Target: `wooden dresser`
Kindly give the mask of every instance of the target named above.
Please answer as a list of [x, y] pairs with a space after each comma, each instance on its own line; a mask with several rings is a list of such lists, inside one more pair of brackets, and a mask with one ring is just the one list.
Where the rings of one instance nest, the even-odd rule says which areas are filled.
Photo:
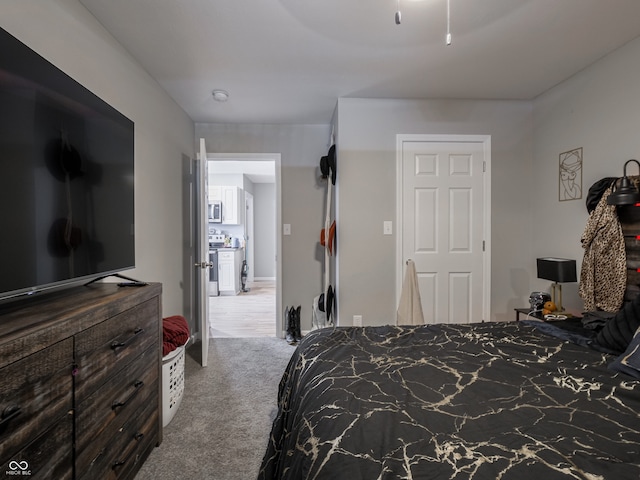
[[0, 474], [37, 478], [74, 479], [132, 479], [153, 448], [162, 442], [162, 339], [161, 284], [152, 284], [142, 287], [122, 287], [109, 283], [97, 283], [22, 300], [0, 307]]

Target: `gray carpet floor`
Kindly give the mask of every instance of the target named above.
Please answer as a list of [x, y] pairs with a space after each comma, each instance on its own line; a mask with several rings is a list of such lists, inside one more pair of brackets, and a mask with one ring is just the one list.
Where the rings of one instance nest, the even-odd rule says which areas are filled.
[[185, 391], [182, 401], [172, 421], [164, 430], [162, 444], [153, 451], [134, 480], [174, 480], [178, 478], [187, 478], [209, 480], [250, 480], [256, 478], [267, 443], [272, 423], [276, 413], [278, 383], [294, 350], [283, 339], [268, 338], [216, 338], [210, 340], [208, 367], [202, 368], [197, 361], [200, 344], [191, 346], [185, 358]]

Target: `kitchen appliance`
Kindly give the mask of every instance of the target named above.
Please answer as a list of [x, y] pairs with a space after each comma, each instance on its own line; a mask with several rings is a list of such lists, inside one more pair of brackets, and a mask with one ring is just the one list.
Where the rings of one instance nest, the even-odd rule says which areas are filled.
[[218, 296], [219, 294], [218, 260], [218, 249], [224, 247], [226, 235], [221, 233], [216, 233], [216, 230], [211, 230], [208, 237], [209, 239], [209, 261], [211, 265], [209, 276], [209, 296]]
[[214, 249], [223, 248], [225, 245], [226, 235], [221, 233], [210, 233], [209, 236], [209, 245], [210, 249]]
[[213, 201], [209, 204], [208, 211], [209, 222], [214, 223], [222, 223], [222, 201]]

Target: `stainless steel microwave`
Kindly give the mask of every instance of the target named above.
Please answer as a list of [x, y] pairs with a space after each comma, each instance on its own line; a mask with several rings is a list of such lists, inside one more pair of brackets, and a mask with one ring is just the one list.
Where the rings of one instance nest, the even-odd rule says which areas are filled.
[[209, 204], [209, 209], [208, 213], [209, 221], [213, 223], [222, 223], [222, 203], [219, 201], [214, 201]]

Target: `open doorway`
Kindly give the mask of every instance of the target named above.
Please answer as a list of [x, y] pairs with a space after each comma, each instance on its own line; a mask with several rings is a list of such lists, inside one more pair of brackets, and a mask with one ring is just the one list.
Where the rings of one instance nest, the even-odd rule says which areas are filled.
[[242, 337], [273, 336], [282, 337], [281, 326], [276, 313], [281, 310], [281, 241], [279, 228], [281, 211], [280, 188], [280, 154], [208, 154], [208, 191], [209, 203], [221, 209], [222, 214], [209, 224], [210, 257], [214, 264], [211, 281], [217, 283], [217, 288], [210, 288], [209, 305], [209, 332], [211, 337]]

